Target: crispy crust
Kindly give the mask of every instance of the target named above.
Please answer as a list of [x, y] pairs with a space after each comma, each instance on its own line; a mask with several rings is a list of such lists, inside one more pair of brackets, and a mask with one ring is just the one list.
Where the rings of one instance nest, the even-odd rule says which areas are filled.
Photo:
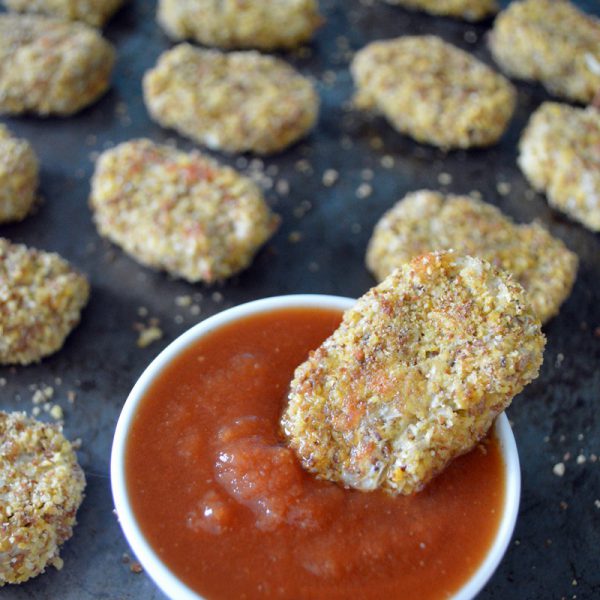
[[593, 231], [600, 231], [600, 110], [591, 106], [586, 109], [580, 109], [564, 104], [546, 102], [532, 115], [520, 141], [518, 164], [530, 183], [536, 190], [545, 192], [550, 204]]
[[282, 417], [282, 430], [306, 469], [323, 478], [365, 491], [381, 487], [391, 492], [408, 494], [419, 490], [457, 456], [470, 450], [486, 433], [497, 415], [509, 405], [513, 397], [538, 374], [545, 342], [539, 323], [526, 301], [523, 289], [508, 276], [480, 259], [456, 256], [453, 252], [422, 255], [407, 263], [358, 300], [345, 314], [341, 326], [296, 370], [289, 394], [289, 402]]
[[198, 152], [186, 153], [142, 139], [125, 143], [103, 153], [98, 160], [92, 183], [91, 205], [99, 232], [119, 245], [141, 263], [164, 270], [193, 282], [200, 281], [211, 282], [231, 276], [249, 265], [258, 249], [276, 230], [279, 220], [268, 208], [259, 189], [250, 179]]
[[95, 30], [81, 23], [68, 23], [55, 19], [38, 16], [1, 14], [0, 20], [0, 114], [18, 114], [30, 112], [46, 115], [52, 114], [63, 115], [73, 114], [98, 99], [108, 88], [115, 56], [112, 46]]
[[0, 364], [27, 364], [37, 361], [61, 348], [67, 336], [80, 320], [80, 312], [87, 302], [89, 295], [89, 285], [85, 277], [77, 272], [64, 260], [56, 254], [30, 249], [23, 245], [14, 244], [0, 237]]
[[60, 426], [47, 424], [29, 418], [23, 413], [0, 413], [0, 520], [0, 586], [9, 583], [21, 583], [44, 572], [48, 565], [62, 569], [62, 560], [59, 556], [59, 546], [72, 536], [77, 510], [82, 501], [85, 484], [85, 477], [71, 445], [64, 437]]
[[5, 126], [0, 123], [0, 223], [22, 220], [30, 211], [35, 201], [38, 184], [39, 166], [37, 158], [29, 143], [25, 140], [13, 137]]
[[318, 97], [312, 83], [283, 61], [251, 51], [225, 54], [219, 51], [198, 49], [186, 44], [181, 44], [162, 54], [155, 68], [146, 73], [144, 80], [144, 94], [146, 105], [153, 119], [165, 127], [169, 127], [210, 148], [232, 153], [250, 151], [261, 154], [267, 154], [280, 151], [305, 135], [314, 125], [318, 112]]
[[385, 214], [377, 224], [368, 247], [366, 261], [368, 267], [380, 281], [401, 265], [416, 256], [433, 251], [452, 249], [463, 255], [477, 256], [504, 270], [510, 272], [526, 291], [528, 300], [541, 321], [545, 322], [558, 313], [560, 306], [569, 295], [576, 277], [578, 261], [577, 256], [567, 248], [561, 240], [555, 238], [539, 224], [517, 225], [492, 205], [465, 196], [445, 195], [436, 192], [423, 190], [409, 194]]
[[490, 50], [497, 63], [509, 76], [521, 79], [540, 81], [549, 92], [558, 96], [585, 103], [591, 102], [600, 89], [600, 20], [582, 12], [566, 0], [527, 0], [523, 2], [513, 2], [497, 17], [489, 41]]
[[498, 5], [496, 0], [386, 0], [389, 4], [402, 6], [406, 8], [424, 11], [434, 15], [447, 16], [464, 19], [470, 21], [478, 21], [498, 12]]
[[467, 53], [434, 36], [406, 36], [397, 39], [373, 42], [358, 52], [350, 67], [357, 89], [355, 103], [359, 108], [382, 113], [397, 131], [410, 135], [418, 141], [445, 148], [483, 146], [494, 144], [504, 132], [513, 114], [517, 94], [512, 85], [502, 76]]
[[35, 13], [72, 21], [81, 21], [96, 27], [100, 27], [118, 10], [125, 0], [0, 0], [9, 10], [24, 13]]
[[314, 0], [276, 0], [268, 2], [261, 0], [180, 0], [160, 0], [157, 19], [159, 23], [170, 37], [178, 40], [193, 39], [205, 45], [228, 49], [237, 48], [256, 48], [264, 50], [279, 48], [291, 48], [308, 41], [323, 21], [318, 9], [318, 2]]

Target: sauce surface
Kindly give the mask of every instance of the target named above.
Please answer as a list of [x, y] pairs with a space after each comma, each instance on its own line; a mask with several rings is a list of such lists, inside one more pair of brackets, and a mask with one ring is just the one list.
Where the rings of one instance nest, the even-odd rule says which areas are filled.
[[471, 453], [456, 460], [422, 492], [412, 496], [392, 497], [382, 492], [362, 493], [317, 480], [302, 470], [292, 451], [281, 443], [279, 419], [294, 370], [340, 324], [341, 312], [318, 309], [285, 309], [247, 318], [215, 331], [183, 352], [160, 376], [144, 397], [132, 426], [126, 452], [126, 485], [141, 529], [154, 550], [178, 577], [208, 599], [259, 598], [316, 599], [445, 598], [457, 590], [480, 565], [497, 531], [504, 501], [504, 466], [497, 440], [493, 435]]

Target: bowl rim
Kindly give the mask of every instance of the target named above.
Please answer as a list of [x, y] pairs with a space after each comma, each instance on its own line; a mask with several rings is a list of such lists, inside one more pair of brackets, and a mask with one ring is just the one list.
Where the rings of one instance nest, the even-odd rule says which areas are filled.
[[[134, 553], [150, 577], [166, 596], [175, 600], [207, 600], [181, 581], [159, 557], [141, 531], [128, 498], [125, 470], [125, 455], [128, 436], [136, 411], [151, 384], [178, 355], [202, 337], [219, 328], [249, 316], [287, 308], [316, 308], [346, 310], [355, 303], [356, 299], [341, 296], [314, 294], [297, 294], [265, 298], [245, 303], [222, 311], [193, 326], [174, 340], [153, 359], [136, 382], [124, 404], [116, 426], [111, 452], [110, 471], [112, 493], [119, 522], [124, 534]], [[495, 421], [495, 431], [499, 441], [505, 468], [505, 495], [503, 511], [495, 537], [484, 559], [475, 572], [451, 598], [451, 600], [472, 600], [490, 579], [501, 561], [510, 542], [516, 523], [520, 503], [521, 477], [517, 447], [507, 416], [502, 412]]]

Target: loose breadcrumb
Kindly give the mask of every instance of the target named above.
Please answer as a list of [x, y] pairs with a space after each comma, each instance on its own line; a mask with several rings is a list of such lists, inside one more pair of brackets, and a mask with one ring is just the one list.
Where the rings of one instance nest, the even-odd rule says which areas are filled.
[[156, 341], [160, 340], [163, 336], [163, 331], [157, 326], [149, 326], [141, 329], [138, 337], [137, 344], [138, 347], [143, 348], [147, 347]]
[[600, 89], [600, 20], [582, 12], [567, 0], [526, 0], [522, 2], [513, 1], [497, 18], [489, 40], [490, 49], [495, 60], [509, 76], [521, 79], [540, 81], [551, 94], [586, 103], [591, 102]]
[[89, 285], [85, 277], [77, 272], [57, 254], [30, 249], [23, 245], [14, 244], [0, 237], [0, 364], [29, 364], [55, 352], [61, 348], [67, 336], [80, 320], [80, 312], [87, 302], [89, 295]]
[[92, 26], [100, 27], [118, 10], [125, 0], [2, 0], [2, 2], [9, 10], [24, 13], [36, 13], [71, 21], [82, 21]]
[[261, 245], [272, 236], [280, 221], [269, 209], [259, 189], [250, 179], [196, 151], [189, 153], [142, 139], [127, 142], [103, 153], [97, 161], [90, 200], [95, 222], [100, 234], [110, 239], [143, 264], [164, 270], [193, 282], [202, 280], [209, 283], [229, 277], [248, 266]]
[[593, 231], [600, 231], [600, 110], [591, 106], [585, 109], [580, 109], [564, 104], [546, 102], [532, 115], [520, 141], [518, 164], [530, 183], [536, 190], [545, 192], [550, 204]]
[[504, 132], [512, 116], [516, 100], [516, 93], [509, 81], [469, 54], [434, 36], [407, 36], [396, 39], [373, 42], [356, 54], [351, 66], [351, 71], [357, 87], [355, 103], [358, 108], [382, 113], [398, 131], [409, 135], [418, 141], [445, 148], [484, 146], [495, 143]]
[[52, 114], [67, 115], [75, 113], [98, 99], [108, 88], [115, 57], [114, 49], [97, 31], [81, 23], [69, 23], [54, 19], [39, 16], [0, 14], [0, 114], [18, 114], [30, 112], [46, 115]]
[[0, 412], [0, 554], [0, 586], [9, 583], [21, 583], [44, 572], [48, 565], [61, 569], [63, 562], [59, 555], [59, 547], [72, 536], [77, 510], [82, 501], [85, 484], [85, 477], [71, 445], [64, 437], [60, 426], [47, 424], [29, 418], [23, 413], [10, 413]]
[[577, 256], [566, 248], [562, 241], [554, 237], [539, 224], [517, 225], [492, 205], [466, 196], [446, 195], [436, 192], [424, 190], [409, 194], [386, 213], [376, 225], [368, 247], [366, 261], [368, 267], [380, 281], [389, 275], [393, 270], [414, 257], [432, 251], [453, 249], [461, 254], [480, 257], [499, 268], [510, 272], [526, 291], [528, 300], [541, 321], [545, 322], [558, 313], [560, 306], [569, 295], [575, 280], [578, 262]]
[[293, 48], [309, 40], [323, 21], [319, 13], [317, 0], [272, 0], [268, 2], [260, 0], [179, 0], [159, 0], [158, 21], [169, 36], [178, 40], [193, 39], [207, 46], [215, 46], [228, 49], [237, 48], [255, 48], [266, 50], [277, 48]]
[[274, 153], [283, 149], [305, 135], [313, 126], [317, 118], [319, 103], [317, 94], [311, 82], [282, 60], [252, 51], [225, 53], [213, 50], [203, 50], [187, 44], [181, 44], [161, 55], [155, 68], [146, 73], [144, 80], [144, 98], [151, 117], [165, 127], [169, 127], [209, 148], [232, 153], [250, 151], [260, 154]]
[[38, 160], [28, 141], [13, 137], [5, 126], [0, 123], [0, 223], [22, 220], [31, 210], [35, 202], [37, 193], [39, 170]]
[[364, 491], [382, 487], [393, 493], [409, 494], [420, 489], [453, 459], [473, 448], [485, 435], [497, 415], [509, 405], [513, 397], [539, 373], [545, 341], [540, 324], [527, 303], [523, 289], [510, 276], [478, 258], [456, 256], [453, 252], [422, 255], [405, 264], [357, 301], [356, 305], [345, 313], [340, 327], [296, 370], [282, 418], [283, 432], [305, 468], [321, 477]]
[[478, 21], [496, 13], [498, 9], [498, 5], [496, 0], [385, 0], [390, 4], [402, 6], [406, 8], [425, 11], [431, 14], [459, 18], [471, 21]]

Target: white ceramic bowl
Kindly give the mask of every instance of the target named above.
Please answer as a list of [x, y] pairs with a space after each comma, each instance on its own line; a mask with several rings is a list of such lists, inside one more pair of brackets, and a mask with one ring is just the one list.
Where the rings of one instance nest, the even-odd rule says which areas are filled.
[[[113, 496], [120, 524], [131, 547], [146, 571], [162, 591], [172, 600], [205, 600], [201, 596], [179, 580], [161, 560], [146, 540], [137, 522], [128, 497], [125, 475], [125, 453], [128, 436], [134, 415], [147, 390], [167, 365], [171, 363], [181, 352], [211, 331], [245, 317], [278, 309], [310, 307], [347, 310], [356, 300], [342, 297], [321, 295], [290, 295], [259, 300], [228, 309], [194, 326], [174, 341], [156, 357], [143, 373], [128, 396], [118, 421], [113, 442], [111, 460], [111, 480]], [[486, 557], [476, 572], [454, 596], [452, 600], [472, 600], [488, 581], [500, 562], [508, 546], [515, 526], [519, 506], [521, 482], [519, 460], [516, 445], [507, 417], [502, 413], [496, 421], [496, 430], [506, 468], [505, 505], [496, 537]]]

